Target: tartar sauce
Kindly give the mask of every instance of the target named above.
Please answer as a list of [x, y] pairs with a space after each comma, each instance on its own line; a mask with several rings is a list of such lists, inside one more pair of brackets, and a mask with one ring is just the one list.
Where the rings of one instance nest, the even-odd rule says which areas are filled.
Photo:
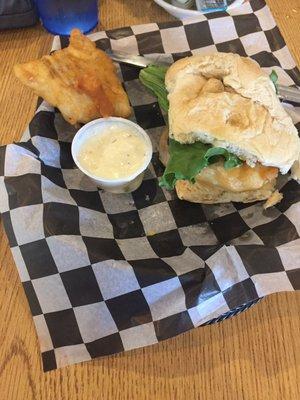
[[120, 179], [131, 175], [144, 165], [147, 154], [147, 145], [141, 136], [128, 128], [112, 127], [107, 129], [107, 131], [96, 134], [90, 137], [83, 143], [78, 155], [78, 159], [80, 163], [86, 171], [95, 176], [107, 179]]

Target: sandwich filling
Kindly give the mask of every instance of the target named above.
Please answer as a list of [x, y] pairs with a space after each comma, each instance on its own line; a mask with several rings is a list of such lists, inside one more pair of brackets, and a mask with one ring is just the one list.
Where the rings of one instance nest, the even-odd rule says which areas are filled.
[[212, 164], [217, 163], [221, 165], [223, 169], [228, 170], [241, 165], [244, 162], [235, 155], [220, 147], [213, 147], [209, 144], [205, 144], [199, 141], [192, 144], [182, 144], [170, 138], [168, 149], [170, 157], [163, 175], [160, 181], [160, 186], [163, 186], [170, 190], [174, 189], [175, 185], [178, 180], [186, 180], [195, 183], [197, 175], [205, 168]]
[[[198, 173], [193, 181], [186, 179], [176, 179], [175, 186], [177, 194], [180, 199], [193, 202], [212, 203], [212, 204], [230, 201], [247, 202], [272, 198], [273, 202], [266, 203], [268, 207], [276, 203], [281, 200], [281, 196], [275, 196], [276, 202], [273, 197], [276, 181], [278, 174], [278, 169], [274, 167], [266, 167], [258, 163], [253, 167], [248, 166], [246, 163], [239, 160], [236, 167], [227, 164], [225, 168], [226, 158], [220, 156], [214, 160], [212, 157], [209, 164]], [[159, 145], [159, 153], [161, 162], [167, 167], [160, 183], [163, 186], [167, 187], [164, 181], [175, 176], [169, 176], [170, 169], [169, 166], [175, 165], [170, 161], [170, 153], [169, 149], [174, 146], [168, 144], [169, 140], [169, 134], [167, 128], [162, 134]], [[186, 161], [183, 155], [183, 163]], [[173, 157], [177, 154], [173, 152]], [[175, 168], [178, 172], [179, 167]]]

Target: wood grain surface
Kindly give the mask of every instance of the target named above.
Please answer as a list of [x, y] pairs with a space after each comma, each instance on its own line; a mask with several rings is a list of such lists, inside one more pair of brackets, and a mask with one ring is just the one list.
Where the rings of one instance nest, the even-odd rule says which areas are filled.
[[[252, 309], [220, 324], [195, 330], [154, 346], [69, 367], [47, 373], [42, 372], [38, 343], [29, 309], [8, 245], [1, 222], [0, 227], [0, 400], [54, 400], [99, 399], [103, 400], [190, 399], [217, 400], [266, 399], [295, 400], [300, 398], [300, 293], [284, 293], [270, 296]], [[12, 73], [12, 68], [15, 63], [37, 58], [49, 51], [52, 37], [40, 27], [0, 32], [0, 144], [18, 140], [34, 112], [36, 98], [30, 91], [17, 82]], [[113, 28], [125, 25], [168, 20], [172, 18], [150, 0], [102, 0], [101, 5], [101, 22], [103, 28]], [[268, 0], [269, 5], [291, 51], [300, 65], [299, 43], [300, 39], [300, 0]]]

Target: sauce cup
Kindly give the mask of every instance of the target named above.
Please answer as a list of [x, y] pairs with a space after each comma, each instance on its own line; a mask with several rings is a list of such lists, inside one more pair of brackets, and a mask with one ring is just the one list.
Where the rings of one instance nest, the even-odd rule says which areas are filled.
[[[94, 181], [97, 186], [109, 192], [116, 193], [128, 193], [137, 189], [141, 184], [143, 179], [144, 173], [148, 166], [151, 160], [153, 150], [151, 141], [147, 133], [138, 125], [131, 121], [117, 117], [111, 117], [107, 118], [101, 118], [86, 124], [78, 131], [74, 137], [71, 150], [74, 161], [78, 168], [93, 181]], [[109, 179], [96, 175], [94, 175], [87, 171], [80, 162], [78, 156], [82, 147], [90, 137], [107, 133], [107, 130], [112, 127], [117, 127], [121, 129], [123, 128], [131, 131], [141, 137], [145, 143], [146, 153], [143, 164], [132, 174], [118, 179]]]

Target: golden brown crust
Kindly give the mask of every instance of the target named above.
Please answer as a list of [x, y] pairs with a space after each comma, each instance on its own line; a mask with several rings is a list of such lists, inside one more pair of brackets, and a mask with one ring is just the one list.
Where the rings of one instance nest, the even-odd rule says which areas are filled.
[[166, 77], [166, 85], [169, 92], [170, 107], [169, 112], [170, 136], [182, 143], [191, 143], [198, 140], [210, 142], [217, 146], [225, 147], [253, 163], [258, 161], [265, 165], [279, 167], [284, 174], [288, 171], [299, 155], [300, 149], [300, 142], [297, 131], [293, 124], [291, 119], [281, 105], [277, 97], [272, 83], [269, 78], [263, 74], [258, 64], [251, 60], [234, 54], [226, 53], [218, 53], [208, 56], [197, 55], [180, 60], [173, 64], [168, 71]]
[[50, 104], [60, 109], [65, 119], [72, 124], [79, 122], [85, 123], [103, 116], [113, 116], [128, 117], [131, 111], [127, 96], [116, 74], [115, 68], [110, 58], [101, 50], [96, 48], [96, 44], [82, 34], [78, 29], [74, 29], [71, 34], [69, 46], [50, 55], [45, 56], [38, 60], [15, 66], [14, 70], [16, 75], [22, 83], [34, 90], [36, 94], [42, 97]]
[[272, 193], [272, 194], [267, 200], [263, 206], [264, 209], [267, 209], [277, 204], [282, 200], [283, 196], [284, 195], [277, 190], [276, 191]]

